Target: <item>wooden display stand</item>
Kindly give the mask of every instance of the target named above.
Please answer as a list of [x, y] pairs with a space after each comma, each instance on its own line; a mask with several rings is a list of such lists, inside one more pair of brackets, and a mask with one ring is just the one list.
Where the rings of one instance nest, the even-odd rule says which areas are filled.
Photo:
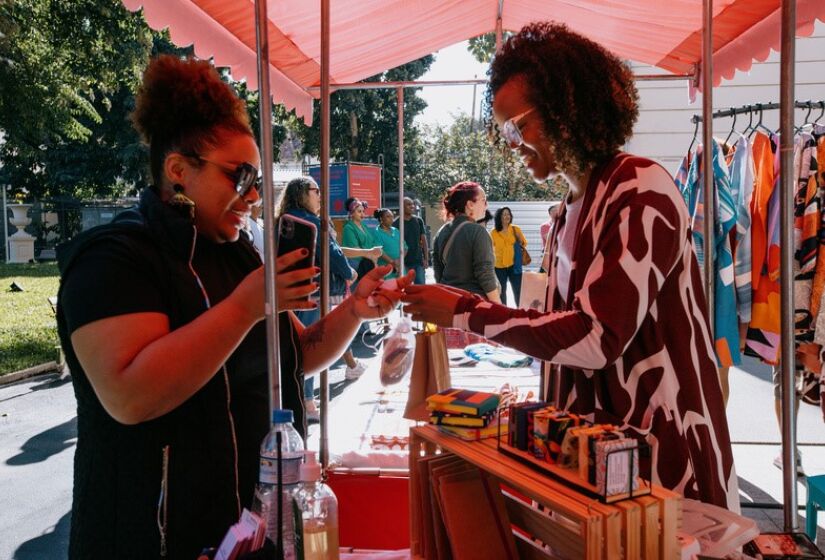
[[424, 546], [425, 513], [422, 508], [423, 490], [428, 488], [428, 470], [418, 465], [434, 455], [455, 456], [498, 480], [505, 499], [506, 510], [514, 535], [519, 558], [542, 560], [550, 558], [677, 560], [681, 557], [681, 549], [675, 534], [681, 524], [681, 495], [653, 484], [651, 494], [611, 504], [604, 504], [538, 472], [497, 451], [495, 437], [470, 443], [444, 434], [431, 425], [411, 429], [410, 448], [410, 534], [411, 552], [414, 558], [432, 558]]

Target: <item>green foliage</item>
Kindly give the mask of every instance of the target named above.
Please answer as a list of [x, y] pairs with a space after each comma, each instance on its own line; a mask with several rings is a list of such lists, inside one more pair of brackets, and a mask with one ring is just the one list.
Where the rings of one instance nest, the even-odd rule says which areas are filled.
[[482, 123], [472, 122], [467, 114], [459, 116], [450, 127], [438, 127], [426, 130], [423, 140], [423, 160], [419, 173], [409, 178], [408, 188], [415, 191], [421, 199], [427, 202], [435, 202], [441, 199], [446, 189], [457, 182], [468, 180], [477, 182], [484, 187], [489, 200], [530, 200], [559, 199], [566, 190], [566, 184], [560, 179], [537, 185], [521, 164], [508, 149], [503, 150], [489, 142], [487, 131]]
[[[55, 263], [41, 264], [0, 264], [0, 375], [16, 371], [55, 360], [57, 355], [56, 348], [59, 344], [55, 318], [47, 299], [57, 294], [59, 281], [57, 267]], [[8, 289], [13, 281], [24, 288], [24, 292], [12, 292]]]
[[[384, 192], [398, 192], [398, 175], [397, 94], [395, 89], [368, 90], [340, 91], [332, 94], [330, 120], [330, 160], [378, 163], [380, 155], [384, 157]], [[426, 102], [416, 95], [419, 88], [405, 88], [404, 93], [404, 149], [405, 178], [414, 176], [421, 170], [419, 130], [412, 126], [414, 118], [426, 108]], [[365, 82], [410, 81], [420, 78], [430, 67], [434, 59], [431, 54], [364, 80]], [[316, 102], [312, 127], [299, 126], [297, 131], [304, 144], [304, 153], [320, 156], [320, 104]]]
[[[495, 33], [487, 33], [470, 39], [468, 49], [477, 61], [483, 63], [490, 63], [495, 53], [496, 46], [495, 37]], [[513, 33], [505, 30], [502, 35], [502, 41], [506, 41]]]

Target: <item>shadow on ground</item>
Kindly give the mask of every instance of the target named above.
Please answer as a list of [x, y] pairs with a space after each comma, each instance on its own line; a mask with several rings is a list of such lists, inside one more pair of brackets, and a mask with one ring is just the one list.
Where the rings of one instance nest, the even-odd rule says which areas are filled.
[[21, 447], [21, 453], [9, 458], [5, 463], [11, 466], [21, 466], [44, 461], [50, 457], [74, 445], [77, 437], [77, 416], [68, 421], [48, 429], [28, 439]]
[[21, 544], [15, 552], [12, 560], [49, 560], [61, 558], [66, 558], [66, 552], [68, 548], [70, 530], [71, 512], [69, 511], [63, 515], [54, 527], [48, 532], [31, 539]]

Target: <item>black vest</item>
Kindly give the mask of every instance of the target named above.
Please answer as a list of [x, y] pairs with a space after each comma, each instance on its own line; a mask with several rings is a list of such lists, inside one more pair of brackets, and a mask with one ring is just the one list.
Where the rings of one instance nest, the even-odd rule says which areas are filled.
[[[256, 371], [240, 389], [222, 367], [202, 389], [173, 411], [157, 419], [130, 426], [117, 422], [104, 410], [74, 352], [61, 309], [62, 294], [58, 295], [58, 332], [72, 376], [78, 407], [78, 439], [75, 461], [72, 519], [69, 558], [90, 559], [161, 558], [164, 539], [167, 558], [194, 559], [205, 546], [217, 546], [228, 527], [239, 519], [239, 506], [249, 508], [257, 474], [257, 449], [268, 430], [268, 385], [265, 370], [266, 347], [255, 349]], [[146, 263], [164, 291], [172, 331], [193, 320], [208, 308], [196, 279], [188, 264], [196, 235], [192, 221], [160, 201], [153, 189], [145, 190], [138, 209], [121, 213], [113, 223], [89, 230], [59, 249], [58, 257], [62, 278], [69, 276], [78, 254], [95, 243], [123, 243], [139, 263]], [[299, 431], [303, 427], [302, 382], [297, 336], [287, 314], [280, 314], [280, 327], [283, 406], [294, 410]], [[237, 257], [250, 271], [261, 264], [257, 253], [245, 239], [237, 241]], [[169, 374], [174, 375], [175, 363], [169, 363]], [[236, 452], [240, 455], [236, 477]], [[241, 361], [249, 366], [249, 356]]]

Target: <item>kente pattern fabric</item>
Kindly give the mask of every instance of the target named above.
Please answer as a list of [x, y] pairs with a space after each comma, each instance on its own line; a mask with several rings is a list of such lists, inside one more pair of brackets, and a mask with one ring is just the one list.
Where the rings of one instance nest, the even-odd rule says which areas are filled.
[[[561, 378], [555, 392], [559, 405], [592, 421], [612, 423], [652, 445], [651, 472], [655, 482], [689, 497], [738, 511], [739, 497], [726, 416], [710, 336], [700, 270], [695, 256], [687, 211], [671, 176], [656, 162], [622, 153], [593, 171], [586, 193], [576, 235], [575, 264], [571, 274], [569, 297], [564, 301], [556, 288], [556, 262], [550, 262], [548, 301], [551, 312], [507, 308], [469, 295], [458, 301], [453, 324], [533, 356], [560, 365]], [[566, 216], [563, 207], [552, 241], [551, 255], [556, 255], [557, 234]]]
[[[818, 238], [818, 249], [817, 262], [822, 266], [818, 266], [812, 283], [811, 304], [811, 312], [815, 320], [814, 342], [821, 345], [825, 344], [825, 317], [820, 311], [824, 308], [823, 301], [825, 294], [825, 211], [820, 212], [820, 224]], [[821, 201], [825, 201], [825, 125], [819, 125], [814, 128], [813, 132], [816, 143], [816, 154], [817, 168], [814, 174], [816, 178]]]
[[794, 255], [793, 264], [794, 286], [795, 336], [797, 343], [814, 341], [814, 322], [811, 310], [811, 300], [812, 286], [817, 264], [818, 240], [820, 220], [820, 200], [816, 179], [816, 143], [812, 135], [805, 133], [797, 136], [795, 140], [794, 163], [795, 194], [794, 199]]
[[747, 136], [743, 135], [737, 141], [730, 166], [731, 185], [731, 193], [735, 204], [737, 220], [733, 245], [735, 282], [737, 312], [740, 324], [748, 325], [751, 318], [752, 290], [751, 202], [754, 184], [752, 146]]
[[780, 345], [780, 290], [779, 271], [780, 267], [779, 226], [779, 190], [776, 186], [779, 180], [778, 163], [778, 135], [769, 137], [759, 131], [753, 137], [754, 189], [751, 209], [752, 221], [752, 311], [751, 322], [748, 329], [745, 350], [746, 354], [757, 357], [770, 364], [778, 364]]
[[[739, 339], [739, 327], [737, 317], [734, 265], [730, 234], [737, 226], [737, 219], [735, 201], [730, 190], [730, 180], [720, 145], [714, 141], [712, 147], [715, 219], [712, 257], [714, 272], [714, 296], [715, 300], [714, 317], [715, 347], [718, 365], [722, 367], [737, 365], [741, 362]], [[702, 146], [699, 146], [690, 167], [682, 196], [687, 201], [698, 262], [702, 265], [705, 257], [704, 244], [704, 185], [702, 163]]]

